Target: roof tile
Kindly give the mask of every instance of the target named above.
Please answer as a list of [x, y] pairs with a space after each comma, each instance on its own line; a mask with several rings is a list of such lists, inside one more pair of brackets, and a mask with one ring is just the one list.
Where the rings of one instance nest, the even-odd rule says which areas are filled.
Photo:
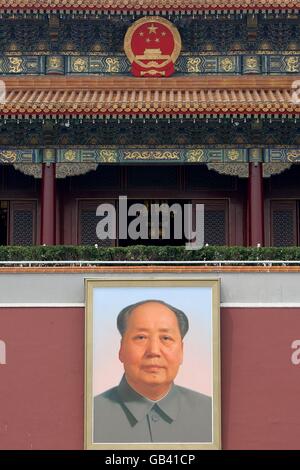
[[75, 0], [0, 0], [0, 10], [44, 10], [76, 10], [119, 11], [123, 11], [127, 10], [132, 11], [143, 11], [170, 10], [174, 11], [179, 10], [191, 11], [202, 10], [275, 10], [300, 9], [300, 0], [171, 0]]
[[6, 79], [7, 92], [6, 102], [0, 105], [0, 115], [25, 114], [66, 114], [70, 113], [79, 114], [109, 114], [113, 112], [119, 114], [129, 113], [138, 114], [149, 112], [165, 114], [190, 113], [230, 113], [278, 113], [293, 114], [300, 113], [300, 104], [293, 103], [291, 83], [295, 79], [261, 78], [232, 78], [228, 81], [214, 78], [214, 80], [188, 79], [167, 80], [149, 79], [148, 86], [144, 87], [144, 82], [136, 79], [123, 80], [93, 79], [82, 82], [82, 87], [78, 86], [78, 80], [69, 78], [68, 80], [57, 78], [36, 80], [33, 85], [29, 79]]

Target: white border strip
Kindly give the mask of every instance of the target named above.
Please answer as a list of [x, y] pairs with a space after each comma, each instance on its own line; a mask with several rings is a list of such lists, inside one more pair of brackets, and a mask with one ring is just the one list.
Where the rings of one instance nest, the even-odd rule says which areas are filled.
[[[75, 308], [85, 308], [85, 302], [79, 303], [19, 303], [0, 303], [0, 308]], [[271, 303], [253, 303], [249, 302], [245, 303], [227, 303], [225, 302], [220, 305], [221, 308], [300, 308], [300, 302], [281, 303], [277, 302]]]
[[85, 303], [32, 303], [16, 303], [10, 302], [12, 303], [0, 303], [0, 308], [53, 308], [62, 308], [85, 307]]
[[248, 303], [221, 303], [221, 308], [300, 308], [300, 302], [285, 302], [279, 303], [281, 302], [276, 302], [264, 303], [266, 302], [258, 303], [260, 302], [256, 303], [246, 302]]

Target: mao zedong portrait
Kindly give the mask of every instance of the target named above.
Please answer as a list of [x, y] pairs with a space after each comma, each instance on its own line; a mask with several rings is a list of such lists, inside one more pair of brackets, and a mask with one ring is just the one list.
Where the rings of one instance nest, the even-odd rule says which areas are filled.
[[[99, 395], [94, 398], [94, 443], [110, 442], [131, 443], [166, 442], [174, 443], [190, 442], [205, 443], [212, 442], [212, 401], [210, 397], [174, 384], [180, 366], [183, 360], [183, 339], [189, 328], [188, 319], [184, 312], [162, 301], [156, 300], [146, 300], [126, 307], [118, 315], [117, 324], [121, 337], [119, 357], [124, 367], [124, 374], [119, 385]], [[194, 369], [191, 374], [198, 373]]]

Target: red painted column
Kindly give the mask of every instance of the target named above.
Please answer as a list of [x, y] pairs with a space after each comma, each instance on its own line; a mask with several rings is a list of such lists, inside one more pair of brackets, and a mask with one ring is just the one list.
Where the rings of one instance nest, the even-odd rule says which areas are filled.
[[249, 246], [257, 246], [257, 244], [264, 245], [264, 207], [263, 184], [262, 163], [249, 163], [249, 177], [248, 196], [249, 218]]
[[56, 173], [55, 163], [42, 163], [42, 176], [41, 199], [41, 244], [51, 245], [55, 245], [56, 236], [56, 196], [55, 171]]

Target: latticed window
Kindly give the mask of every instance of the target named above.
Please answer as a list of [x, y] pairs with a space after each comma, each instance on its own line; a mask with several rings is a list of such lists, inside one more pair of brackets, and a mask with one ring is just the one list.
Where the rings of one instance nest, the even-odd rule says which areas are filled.
[[31, 245], [35, 244], [36, 224], [36, 206], [34, 202], [23, 203], [21, 202], [10, 202], [10, 244], [15, 245]]
[[[98, 244], [98, 246], [112, 246], [115, 244], [115, 240], [107, 239], [102, 240], [97, 237], [96, 229], [97, 225], [105, 216], [101, 217], [96, 215], [96, 211], [99, 204], [109, 201], [99, 201], [97, 202], [81, 202], [79, 209], [79, 244], [84, 245], [93, 245]], [[111, 201], [108, 202], [112, 203]]]
[[7, 245], [8, 237], [7, 229], [8, 227], [8, 202], [6, 201], [0, 201], [0, 245]]
[[13, 243], [15, 245], [32, 245], [33, 241], [33, 216], [32, 211], [28, 210], [15, 210], [13, 220], [13, 228], [14, 232]]
[[97, 239], [96, 230], [97, 220], [95, 210], [82, 210], [80, 216], [81, 238], [81, 244], [86, 245], [93, 244], [97, 243]]
[[272, 204], [272, 246], [293, 246], [297, 245], [297, 206], [296, 201], [290, 201], [282, 202], [274, 201]]
[[193, 200], [194, 204], [204, 204], [204, 244], [223, 246], [229, 244], [228, 217], [228, 205], [226, 200], [217, 200], [213, 201], [209, 200]]
[[225, 209], [211, 210], [209, 208], [205, 210], [204, 227], [205, 227], [204, 234], [204, 241], [210, 245], [226, 245], [226, 216]]

